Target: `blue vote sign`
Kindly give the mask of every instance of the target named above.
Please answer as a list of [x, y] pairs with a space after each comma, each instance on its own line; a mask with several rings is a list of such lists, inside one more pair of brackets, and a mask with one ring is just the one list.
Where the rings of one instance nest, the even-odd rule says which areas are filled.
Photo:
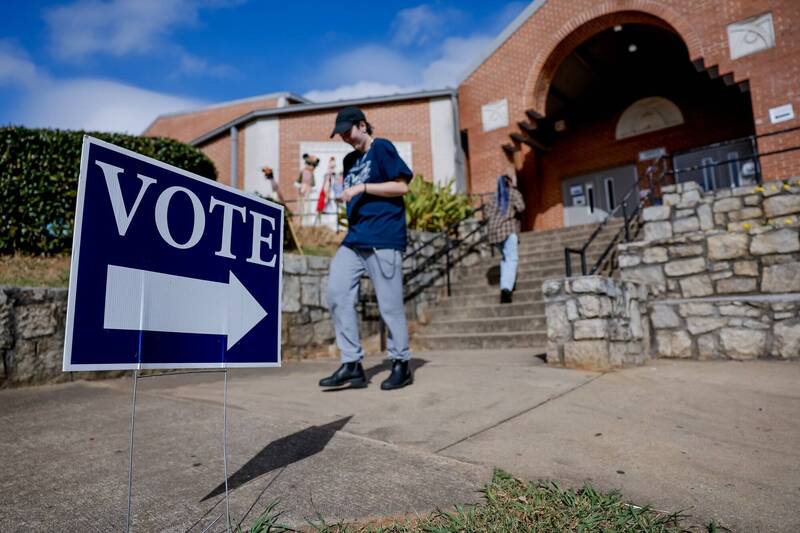
[[283, 207], [260, 198], [88, 136], [83, 143], [74, 232], [63, 366], [65, 371], [82, 371], [147, 368], [212, 368], [280, 366]]

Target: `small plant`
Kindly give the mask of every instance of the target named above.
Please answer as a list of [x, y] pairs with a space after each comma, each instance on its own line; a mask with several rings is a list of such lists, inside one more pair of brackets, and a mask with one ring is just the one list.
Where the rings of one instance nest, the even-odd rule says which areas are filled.
[[408, 228], [423, 231], [442, 231], [448, 226], [470, 216], [474, 211], [467, 195], [454, 193], [453, 188], [454, 179], [440, 186], [425, 180], [420, 175], [411, 181], [409, 188], [409, 193], [404, 196]]
[[278, 522], [283, 512], [276, 510], [279, 504], [279, 500], [273, 500], [267, 507], [256, 519], [246, 531], [242, 530], [240, 526], [236, 528], [235, 533], [274, 533], [295, 532], [296, 530]]

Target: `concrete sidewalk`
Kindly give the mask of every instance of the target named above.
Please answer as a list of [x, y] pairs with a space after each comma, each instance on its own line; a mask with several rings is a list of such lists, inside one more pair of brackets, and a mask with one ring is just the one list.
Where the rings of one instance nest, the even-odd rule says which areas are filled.
[[[280, 498], [285, 522], [299, 524], [319, 513], [330, 521], [418, 513], [481, 500], [479, 491], [496, 465], [523, 479], [553, 478], [578, 487], [584, 480], [603, 490], [620, 489], [627, 501], [670, 511], [685, 510], [701, 523], [714, 519], [736, 531], [798, 531], [800, 490], [800, 365], [796, 362], [655, 362], [647, 366], [606, 374], [548, 368], [525, 350], [497, 352], [431, 352], [418, 354], [415, 385], [387, 393], [377, 387], [389, 369], [379, 358], [365, 361], [374, 378], [368, 389], [323, 392], [315, 382], [338, 366], [334, 360], [286, 363], [282, 369], [230, 371], [228, 386], [228, 468], [232, 519], [248, 524], [270, 501]], [[0, 531], [34, 531], [61, 526], [66, 531], [119, 531], [125, 524], [131, 380], [123, 379], [0, 391]], [[135, 531], [201, 531], [224, 511], [222, 446], [223, 384], [222, 374], [190, 374], [140, 380], [137, 397], [133, 521]], [[223, 531], [221, 519], [211, 530]]]

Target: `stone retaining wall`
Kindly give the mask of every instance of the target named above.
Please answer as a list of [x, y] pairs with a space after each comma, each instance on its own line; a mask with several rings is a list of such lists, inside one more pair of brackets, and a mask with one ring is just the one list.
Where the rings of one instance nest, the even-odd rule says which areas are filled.
[[547, 362], [554, 365], [593, 370], [602, 370], [642, 363], [649, 358], [650, 334], [647, 318], [647, 287], [636, 283], [621, 281], [599, 276], [546, 280], [543, 285], [548, 339]]
[[800, 356], [800, 295], [739, 298], [704, 298], [655, 301], [650, 306], [650, 320], [654, 331], [655, 355], [661, 357], [691, 358], [703, 360], [712, 359], [727, 359], [742, 360], [762, 357], [795, 358]]
[[653, 353], [658, 356], [703, 359], [715, 358], [800, 357], [800, 323], [797, 318], [800, 282], [800, 179], [787, 182], [722, 190], [703, 194], [696, 183], [691, 182], [663, 188], [663, 205], [646, 208], [643, 212], [645, 240], [619, 245], [619, 272], [622, 279], [646, 284], [651, 290], [650, 319], [654, 334]]
[[[0, 384], [29, 384], [66, 381], [78, 378], [102, 378], [120, 375], [121, 372], [62, 373], [62, 365], [67, 299], [67, 289], [24, 288], [0, 286]], [[284, 358], [299, 358], [315, 354], [334, 355], [336, 351], [332, 325], [326, 302], [327, 281], [331, 258], [325, 257], [284, 254], [283, 296], [282, 303], [282, 349]], [[443, 294], [445, 281], [443, 277], [435, 280], [429, 279], [433, 274], [427, 273], [429, 286], [406, 304], [409, 321], [426, 321], [428, 306]], [[436, 251], [429, 245], [408, 261], [404, 268], [408, 269], [419, 264]], [[378, 332], [378, 321], [367, 320], [362, 322], [360, 330], [363, 339]], [[409, 250], [430, 238], [432, 234], [411, 232], [409, 242]], [[482, 251], [478, 250], [464, 260], [474, 262]], [[463, 230], [465, 234], [476, 224], [468, 221]], [[369, 283], [364, 283], [363, 291], [370, 291]], [[473, 242], [477, 242], [479, 236], [473, 236]]]

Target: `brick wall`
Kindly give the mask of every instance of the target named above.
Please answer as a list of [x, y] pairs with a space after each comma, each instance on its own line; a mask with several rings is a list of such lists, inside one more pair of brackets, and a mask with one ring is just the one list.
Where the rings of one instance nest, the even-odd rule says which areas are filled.
[[530, 207], [526, 212], [528, 228], [545, 229], [561, 227], [563, 218], [561, 179], [584, 174], [595, 170], [636, 163], [640, 176], [644, 176], [647, 163], [638, 164], [638, 152], [663, 146], [670, 153], [708, 144], [723, 139], [733, 139], [753, 134], [753, 127], [748, 97], [735, 89], [726, 92], [708, 94], [708, 98], [700, 100], [686, 94], [668, 94], [669, 99], [678, 105], [684, 115], [685, 124], [671, 128], [620, 140], [615, 139], [615, 128], [623, 109], [613, 114], [609, 119], [579, 125], [555, 142], [550, 151], [540, 155], [537, 167], [532, 154], [527, 155], [521, 176], [535, 176], [538, 186], [530, 190], [530, 182], [522, 183]]
[[[373, 136], [386, 138], [393, 142], [408, 141], [412, 143], [413, 172], [432, 180], [433, 171], [430, 134], [429, 102], [426, 98], [413, 101], [382, 104], [361, 107], [374, 129]], [[281, 190], [285, 197], [293, 200], [296, 196], [296, 189], [290, 185], [299, 172], [300, 142], [331, 141], [329, 137], [334, 125], [337, 109], [323, 111], [289, 114], [280, 118], [280, 141]]]
[[[231, 150], [231, 140], [229, 134], [224, 134], [210, 141], [199, 147], [201, 151], [213, 161], [217, 171], [217, 181], [227, 185], [231, 185], [230, 172], [231, 162], [230, 158]], [[244, 143], [240, 138], [240, 146]]]
[[[647, 23], [672, 29], [683, 39], [692, 60], [702, 59], [706, 67], [717, 66], [721, 75], [731, 73], [735, 82], [748, 80], [752, 102], [751, 122], [759, 134], [800, 124], [798, 119], [777, 125], [769, 124], [768, 108], [791, 102], [800, 116], [800, 90], [796, 87], [800, 73], [800, 3], [792, 0], [697, 1], [671, 0], [622, 0], [598, 2], [594, 0], [548, 0], [459, 87], [459, 106], [461, 127], [468, 130], [470, 151], [470, 192], [483, 192], [493, 189], [495, 176], [504, 171], [509, 162], [500, 146], [509, 142], [508, 134], [517, 131], [516, 122], [525, 119], [525, 109], [533, 109], [543, 114], [550, 81], [561, 61], [581, 42], [598, 32], [616, 24]], [[548, 183], [556, 178], [544, 161], [538, 162], [525, 156], [520, 185], [538, 204], [538, 213], [527, 222], [539, 228], [559, 227], [562, 223], [560, 185]], [[774, 48], [730, 61], [726, 26], [731, 23], [767, 12], [772, 11], [777, 44]], [[620, 153], [609, 153], [609, 140], [602, 133], [590, 142], [599, 144], [589, 151], [602, 150], [603, 157], [596, 160], [575, 154], [559, 177], [588, 170], [597, 170], [623, 162], [633, 162], [632, 154], [640, 140], [632, 139], [619, 148]], [[768, 180], [796, 175], [800, 164], [800, 150], [767, 158], [763, 161], [763, 174]], [[483, 133], [481, 121], [481, 105], [507, 97], [509, 109], [509, 127]], [[705, 142], [705, 135], [690, 128], [687, 119], [687, 127], [648, 135], [648, 147], [679, 143], [696, 145]], [[759, 147], [762, 152], [800, 143], [800, 134], [763, 139]], [[726, 127], [705, 121], [704, 129]], [[598, 164], [584, 166], [580, 160]], [[715, 118], [722, 119], [724, 115], [717, 113]], [[524, 147], [523, 157], [530, 151]]]

